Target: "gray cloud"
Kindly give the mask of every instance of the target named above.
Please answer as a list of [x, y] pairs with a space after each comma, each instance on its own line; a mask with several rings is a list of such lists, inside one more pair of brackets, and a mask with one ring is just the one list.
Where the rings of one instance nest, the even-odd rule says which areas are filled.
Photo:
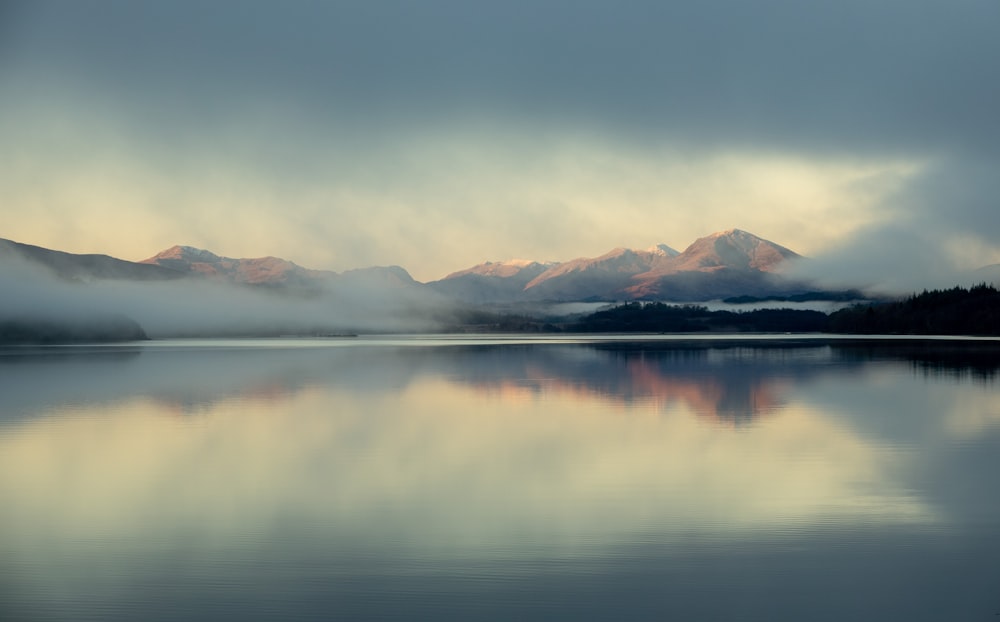
[[936, 233], [933, 228], [943, 222], [947, 230], [970, 236], [996, 236], [1000, 227], [1000, 153], [991, 156], [985, 155], [979, 157], [945, 158], [931, 165], [926, 172], [906, 187], [895, 201], [910, 213], [915, 225], [925, 230], [932, 236]]
[[307, 295], [281, 294], [209, 280], [182, 280], [161, 282], [98, 280], [84, 284], [58, 279], [45, 268], [6, 254], [0, 257], [0, 289], [4, 294], [0, 314], [0, 323], [8, 321], [36, 320], [69, 326], [103, 317], [123, 316], [137, 321], [151, 338], [194, 337], [209, 335], [251, 335], [310, 334], [336, 332], [428, 331], [439, 328], [439, 318], [448, 317], [446, 304], [433, 293], [394, 287], [373, 278], [338, 279]]
[[171, 3], [95, 2], [44, 2], [21, 12], [14, 55], [27, 69], [95, 85], [111, 96], [141, 104], [150, 115], [175, 115], [187, 122], [209, 121], [248, 96], [290, 102], [305, 114], [387, 123], [451, 118], [455, 113], [499, 115], [535, 123], [578, 123], [699, 144], [743, 142], [811, 149], [858, 149], [995, 148], [1000, 129], [988, 121], [1000, 100], [1000, 39], [994, 35], [1000, 12], [997, 2], [846, 2], [816, 5], [791, 2], [504, 2], [305, 2]]
[[1000, 168], [1000, 158], [945, 158], [928, 165], [923, 173], [884, 200], [886, 215], [883, 221], [865, 229], [847, 242], [815, 258], [798, 268], [803, 274], [814, 276], [841, 286], [867, 286], [884, 291], [908, 292], [927, 287], [946, 287], [957, 284], [970, 285], [983, 281], [989, 274], [975, 272], [994, 256], [1000, 225], [1000, 180], [996, 173]]

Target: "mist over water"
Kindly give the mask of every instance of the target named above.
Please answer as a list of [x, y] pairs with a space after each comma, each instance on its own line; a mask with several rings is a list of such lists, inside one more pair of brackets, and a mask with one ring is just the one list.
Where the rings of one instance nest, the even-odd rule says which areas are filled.
[[133, 319], [153, 338], [216, 335], [238, 335], [375, 331], [418, 332], [439, 328], [434, 318], [446, 309], [444, 301], [431, 293], [400, 289], [362, 281], [324, 283], [308, 291], [299, 291], [234, 285], [211, 279], [182, 279], [163, 281], [94, 280], [87, 282], [74, 282], [59, 278], [46, 269], [11, 256], [4, 256], [0, 266], [0, 289], [5, 292], [0, 308], [0, 319], [24, 318], [73, 323], [92, 317], [120, 315]]

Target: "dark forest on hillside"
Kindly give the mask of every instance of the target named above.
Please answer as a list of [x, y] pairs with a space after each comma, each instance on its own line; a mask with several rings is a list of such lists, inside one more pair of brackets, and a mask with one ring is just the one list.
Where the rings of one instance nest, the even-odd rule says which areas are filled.
[[701, 332], [705, 331], [726, 332], [817, 332], [826, 330], [829, 317], [820, 311], [781, 309], [765, 309], [742, 312], [722, 311], [711, 311], [707, 307], [694, 305], [669, 305], [657, 302], [649, 303], [631, 302], [609, 309], [596, 312], [567, 327], [567, 330], [578, 332]]
[[[854, 305], [828, 315], [820, 311], [785, 309], [761, 309], [749, 311], [713, 311], [702, 305], [674, 305], [661, 302], [630, 302], [577, 318], [559, 317], [540, 317], [527, 313], [498, 312], [481, 308], [456, 310], [441, 332], [488, 333], [684, 333], [803, 333], [1000, 336], [1000, 292], [992, 285], [981, 284], [968, 289], [957, 287], [946, 290], [925, 291], [897, 301]], [[48, 344], [140, 340], [148, 339], [142, 327], [131, 319], [116, 315], [76, 318], [72, 323], [24, 317], [0, 319], [0, 344]], [[232, 336], [324, 335], [324, 330], [297, 331], [293, 328], [280, 327], [265, 333], [253, 331]]]
[[947, 290], [925, 291], [900, 301], [856, 305], [828, 315], [818, 311], [783, 309], [772, 309], [741, 312], [725, 311], [711, 311], [703, 306], [632, 302], [591, 314], [568, 326], [567, 330], [583, 332], [698, 332], [702, 331], [771, 332], [820, 332], [866, 334], [969, 335], [1000, 336], [1000, 292], [991, 285], [981, 284], [968, 289], [957, 287]]
[[1000, 335], [1000, 292], [992, 285], [981, 284], [968, 289], [957, 287], [951, 289], [926, 291], [895, 302], [855, 306], [830, 314], [828, 331], [838, 333], [877, 334], [944, 334], [994, 336]]

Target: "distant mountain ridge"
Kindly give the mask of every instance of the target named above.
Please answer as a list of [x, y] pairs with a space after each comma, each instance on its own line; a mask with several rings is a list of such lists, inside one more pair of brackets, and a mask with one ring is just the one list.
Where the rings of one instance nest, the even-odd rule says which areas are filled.
[[510, 261], [486, 262], [461, 271], [452, 273], [438, 281], [428, 283], [427, 286], [436, 292], [448, 297], [476, 304], [506, 302], [518, 299], [528, 283], [553, 266], [558, 265], [554, 262], [541, 262], [529, 260], [508, 260]]
[[160, 266], [127, 261], [100, 254], [73, 254], [0, 238], [0, 260], [7, 258], [19, 259], [41, 267], [61, 279], [72, 281], [113, 280], [168, 280], [182, 278], [183, 275], [174, 270]]
[[269, 285], [303, 285], [335, 276], [335, 272], [303, 268], [290, 261], [270, 256], [258, 258], [248, 258], [238, 259], [219, 256], [209, 251], [188, 246], [176, 245], [138, 263], [158, 266], [185, 274], [194, 274], [220, 278], [238, 284]]
[[645, 249], [617, 248], [595, 258], [582, 257], [563, 262], [547, 262], [524, 259], [485, 262], [450, 274], [441, 279], [425, 283], [416, 282], [406, 270], [398, 266], [363, 268], [340, 273], [306, 268], [279, 257], [230, 258], [190, 246], [174, 246], [140, 262], [131, 262], [100, 255], [75, 255], [2, 240], [0, 251], [12, 252], [28, 261], [42, 264], [62, 277], [77, 280], [110, 279], [155, 280], [186, 278], [213, 278], [238, 285], [276, 289], [318, 289], [348, 285], [363, 285], [384, 292], [423, 292], [462, 303], [477, 304], [551, 301], [556, 302], [640, 300], [699, 301], [736, 296], [784, 295], [801, 291], [807, 286], [782, 276], [781, 270], [789, 261], [797, 261], [801, 256], [787, 248], [737, 228], [698, 238], [681, 253], [664, 243]]
[[644, 250], [617, 248], [595, 258], [579, 258], [549, 265], [543, 270], [534, 262], [534, 272], [495, 269], [497, 264], [485, 264], [452, 274], [427, 285], [442, 293], [461, 291], [466, 298], [497, 302], [511, 302], [519, 300], [549, 301], [614, 300], [659, 300], [694, 301], [728, 297], [747, 292], [763, 295], [790, 293], [803, 288], [803, 284], [791, 282], [777, 274], [785, 262], [800, 259], [799, 255], [787, 248], [739, 229], [730, 229], [698, 239], [681, 253], [663, 243]]
[[534, 299], [587, 299], [616, 297], [618, 292], [624, 289], [632, 276], [649, 271], [662, 263], [673, 259], [671, 255], [649, 251], [617, 248], [597, 258], [578, 258], [552, 267], [534, 279], [525, 286], [525, 294]]
[[557, 264], [557, 262], [540, 262], [532, 260], [518, 259], [503, 261], [488, 261], [470, 268], [452, 273], [443, 278], [452, 279], [471, 274], [504, 278], [508, 278], [522, 273], [526, 270], [533, 271], [542, 271]]
[[729, 297], [731, 291], [752, 290], [771, 294], [784, 293], [801, 286], [777, 275], [787, 262], [799, 260], [801, 256], [787, 248], [740, 229], [731, 229], [697, 239], [679, 255], [662, 262], [647, 272], [635, 275], [633, 284], [626, 289], [630, 298], [643, 299], [702, 300]]

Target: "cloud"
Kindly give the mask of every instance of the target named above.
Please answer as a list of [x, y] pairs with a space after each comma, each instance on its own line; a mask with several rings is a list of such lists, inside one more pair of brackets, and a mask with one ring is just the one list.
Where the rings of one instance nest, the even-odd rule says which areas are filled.
[[856, 248], [856, 234], [892, 226], [941, 232], [929, 242], [943, 248], [971, 235], [987, 256], [996, 253], [1000, 227], [983, 197], [997, 196], [989, 172], [1000, 157], [1000, 127], [992, 121], [1000, 95], [1000, 44], [991, 26], [1000, 18], [1000, 5], [986, 0], [953, 4], [849, 1], [823, 7], [775, 1], [695, 3], [514, 2], [485, 6], [445, 0], [419, 3], [238, 3], [148, 5], [108, 0], [94, 5], [50, 1], [19, 7], [0, 66], [0, 83], [13, 95], [1, 102], [0, 154], [17, 164], [5, 177], [2, 214], [24, 241], [141, 258], [180, 241], [234, 256], [282, 255], [305, 265], [338, 269], [374, 264], [402, 264], [426, 281], [483, 260], [522, 256], [556, 260], [601, 253], [613, 246], [666, 242], [679, 247], [711, 231], [739, 226], [807, 254]]
[[998, 130], [984, 123], [1000, 88], [994, 59], [1000, 48], [991, 26], [1000, 15], [996, 3], [983, 0], [956, 4], [848, 1], [829, 6], [805, 6], [777, 0], [756, 3], [634, 2], [619, 6], [596, 1], [531, 3], [522, 0], [492, 7], [443, 0], [420, 3], [288, 3], [279, 10], [270, 3], [249, 1], [237, 5], [178, 2], [158, 7], [109, 0], [87, 8], [71, 2], [49, 2], [24, 12], [19, 22], [19, 64], [65, 81], [70, 74], [146, 107], [142, 114], [175, 114], [189, 122], [210, 121], [249, 97], [294, 101], [310, 116], [345, 116], [372, 128], [382, 124], [441, 121], [463, 113], [563, 125], [610, 126], [642, 136], [680, 137], [695, 144], [772, 143], [824, 150], [839, 144], [854, 153], [860, 143], [879, 150], [961, 141], [987, 146]]
[[440, 298], [431, 293], [383, 284], [376, 278], [335, 279], [308, 293], [285, 292], [278, 294], [266, 290], [232, 285], [212, 280], [138, 281], [101, 280], [82, 284], [58, 279], [45, 269], [5, 254], [0, 262], [0, 291], [5, 292], [0, 307], [0, 321], [53, 322], [68, 326], [85, 325], [94, 318], [124, 316], [137, 322], [152, 339], [212, 335], [252, 335], [267, 336], [365, 331], [419, 332], [438, 329], [437, 318], [444, 315], [446, 307]]
[[[20, 160], [4, 174], [6, 203], [24, 209], [6, 235], [75, 252], [112, 252], [137, 261], [178, 242], [206, 248], [227, 256], [279, 255], [306, 266], [342, 270], [369, 265], [401, 264], [422, 280], [431, 280], [482, 261], [522, 257], [553, 261], [603, 253], [616, 246], [649, 246], [662, 241], [679, 248], [712, 231], [739, 226], [808, 254], [829, 246], [877, 218], [877, 202], [919, 171], [920, 163], [903, 160], [810, 159], [766, 151], [691, 153], [668, 147], [653, 149], [592, 134], [531, 135], [472, 124], [410, 130], [390, 142], [339, 143], [336, 130], [315, 129], [292, 122], [256, 132], [253, 141], [239, 135], [240, 123], [205, 134], [199, 144], [155, 156], [156, 138], [138, 127], [129, 131], [91, 106], [86, 127], [60, 126], [49, 135], [20, 136]], [[93, 143], [108, 135], [99, 154], [91, 155]], [[49, 157], [51, 143], [59, 144], [59, 157]], [[293, 136], [297, 150], [279, 147]], [[41, 117], [59, 117], [49, 108]]]
[[[327, 541], [349, 540], [373, 551], [388, 539], [443, 556], [484, 554], [503, 542], [505, 552], [528, 559], [539, 554], [540, 540], [570, 555], [592, 553], [594, 542], [617, 544], [651, 529], [671, 543], [702, 534], [716, 539], [791, 527], [800, 529], [837, 522], [893, 525], [930, 523], [939, 519], [925, 501], [910, 494], [896, 473], [900, 465], [878, 455], [873, 444], [833, 416], [799, 404], [749, 428], [712, 427], [681, 405], [660, 413], [621, 410], [559, 394], [544, 400], [495, 395], [493, 400], [445, 378], [420, 374], [398, 392], [375, 392], [313, 383], [293, 391], [244, 395], [203, 406], [198, 425], [176, 418], [176, 406], [142, 396], [80, 409], [71, 420], [34, 419], [0, 444], [0, 466], [20, 465], [25, 478], [0, 479], [0, 491], [13, 502], [9, 523], [10, 542], [31, 547], [75, 536], [110, 532], [141, 540], [148, 530], [183, 530], [190, 538], [228, 545], [246, 529], [269, 534], [282, 529], [281, 514], [324, 526]], [[271, 383], [280, 387], [296, 376], [292, 358]], [[81, 452], [80, 447], [100, 447], [100, 453]], [[324, 358], [325, 369], [343, 360]]]
[[796, 268], [803, 275], [817, 277], [830, 284], [840, 286], [865, 286], [892, 292], [907, 293], [925, 288], [975, 284], [985, 279], [976, 269], [1000, 262], [1000, 182], [995, 175], [1000, 159], [946, 158], [927, 164], [919, 174], [880, 198], [877, 204], [884, 218], [862, 229], [855, 235]]

